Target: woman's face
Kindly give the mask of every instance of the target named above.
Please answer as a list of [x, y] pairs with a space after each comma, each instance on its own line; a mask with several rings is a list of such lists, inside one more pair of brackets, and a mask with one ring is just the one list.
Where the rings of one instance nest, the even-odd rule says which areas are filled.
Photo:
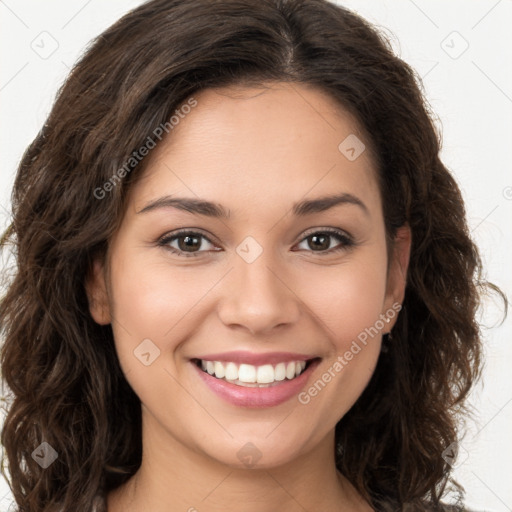
[[[105, 287], [103, 269], [98, 261], [88, 286], [93, 317], [99, 323], [112, 323], [117, 353], [125, 376], [143, 404], [144, 442], [163, 452], [171, 446], [241, 468], [251, 460], [263, 468], [284, 464], [306, 454], [332, 435], [334, 427], [362, 393], [375, 368], [381, 345], [381, 335], [393, 327], [403, 296], [410, 241], [404, 227], [388, 272], [384, 223], [375, 170], [356, 123], [323, 92], [303, 85], [277, 84], [268, 89], [212, 88], [194, 96], [198, 104], [175, 125], [169, 138], [152, 149], [147, 170], [131, 192], [122, 224], [111, 243], [108, 261], [111, 273]], [[327, 197], [339, 196], [339, 201], [314, 201]], [[218, 206], [200, 205], [205, 200]], [[177, 235], [178, 229], [193, 233]], [[255, 377], [264, 387], [255, 386]]]

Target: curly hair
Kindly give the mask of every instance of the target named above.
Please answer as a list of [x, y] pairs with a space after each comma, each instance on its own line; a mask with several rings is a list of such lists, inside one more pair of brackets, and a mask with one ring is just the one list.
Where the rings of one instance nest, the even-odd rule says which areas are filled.
[[[115, 352], [111, 325], [100, 326], [92, 320], [84, 283], [95, 256], [104, 257], [123, 216], [127, 194], [147, 165], [147, 159], [133, 162], [122, 178], [114, 175], [190, 95], [211, 87], [287, 82], [308, 84], [321, 88], [357, 119], [371, 142], [376, 159], [389, 250], [397, 229], [408, 222], [413, 236], [404, 303], [386, 352], [382, 352], [370, 383], [349, 412], [336, 424], [336, 466], [377, 510], [424, 510], [439, 507], [450, 479], [450, 466], [441, 456], [443, 450], [458, 439], [458, 422], [468, 393], [482, 370], [482, 346], [476, 315], [484, 288], [503, 293], [482, 279], [482, 265], [476, 245], [470, 238], [462, 196], [455, 180], [439, 158], [441, 140], [417, 73], [393, 53], [390, 42], [364, 19], [342, 7], [323, 0], [151, 0], [134, 9], [95, 39], [75, 66], [60, 90], [46, 123], [22, 156], [12, 191], [12, 222], [1, 238], [2, 250], [11, 247], [17, 264], [0, 305], [0, 326], [4, 340], [1, 355], [2, 378], [13, 395], [0, 437], [8, 460], [13, 497], [22, 512], [92, 511], [94, 499], [125, 483], [141, 466], [141, 402], [124, 377]], [[30, 455], [44, 441], [58, 452], [58, 459], [44, 470]]]

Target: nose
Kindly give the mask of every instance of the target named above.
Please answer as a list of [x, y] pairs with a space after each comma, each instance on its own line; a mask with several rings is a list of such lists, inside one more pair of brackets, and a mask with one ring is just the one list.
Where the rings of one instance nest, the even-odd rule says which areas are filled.
[[290, 282], [289, 273], [286, 277], [281, 269], [266, 258], [266, 251], [255, 261], [249, 264], [240, 258], [235, 264], [235, 269], [230, 273], [223, 292], [223, 298], [220, 302], [218, 309], [219, 318], [227, 327], [245, 329], [253, 335], [268, 333], [278, 327], [290, 326], [298, 321], [301, 309], [300, 300], [294, 289], [294, 282]]

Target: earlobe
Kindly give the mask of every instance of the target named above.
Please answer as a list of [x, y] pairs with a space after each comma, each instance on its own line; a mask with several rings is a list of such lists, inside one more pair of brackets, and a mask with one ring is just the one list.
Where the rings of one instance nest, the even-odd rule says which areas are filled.
[[110, 309], [104, 273], [104, 268], [99, 258], [95, 258], [86, 278], [85, 285], [86, 292], [89, 304], [89, 310], [94, 321], [101, 325], [108, 325], [111, 321]]

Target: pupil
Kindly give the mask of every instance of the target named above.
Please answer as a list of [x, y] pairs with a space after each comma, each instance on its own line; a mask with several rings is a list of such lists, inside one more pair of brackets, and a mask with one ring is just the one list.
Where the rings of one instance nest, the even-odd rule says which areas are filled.
[[184, 242], [180, 248], [181, 249], [183, 250], [183, 247], [188, 249], [192, 248], [198, 248], [194, 246], [197, 246], [201, 244], [199, 243], [198, 245], [198, 237], [186, 236], [185, 236], [181, 239], [185, 241]]
[[321, 234], [323, 235], [313, 235], [312, 238], [315, 244], [317, 240], [322, 240], [323, 242], [324, 243], [320, 242], [320, 246], [316, 245], [317, 248], [326, 249], [330, 248], [329, 247], [329, 235]]

